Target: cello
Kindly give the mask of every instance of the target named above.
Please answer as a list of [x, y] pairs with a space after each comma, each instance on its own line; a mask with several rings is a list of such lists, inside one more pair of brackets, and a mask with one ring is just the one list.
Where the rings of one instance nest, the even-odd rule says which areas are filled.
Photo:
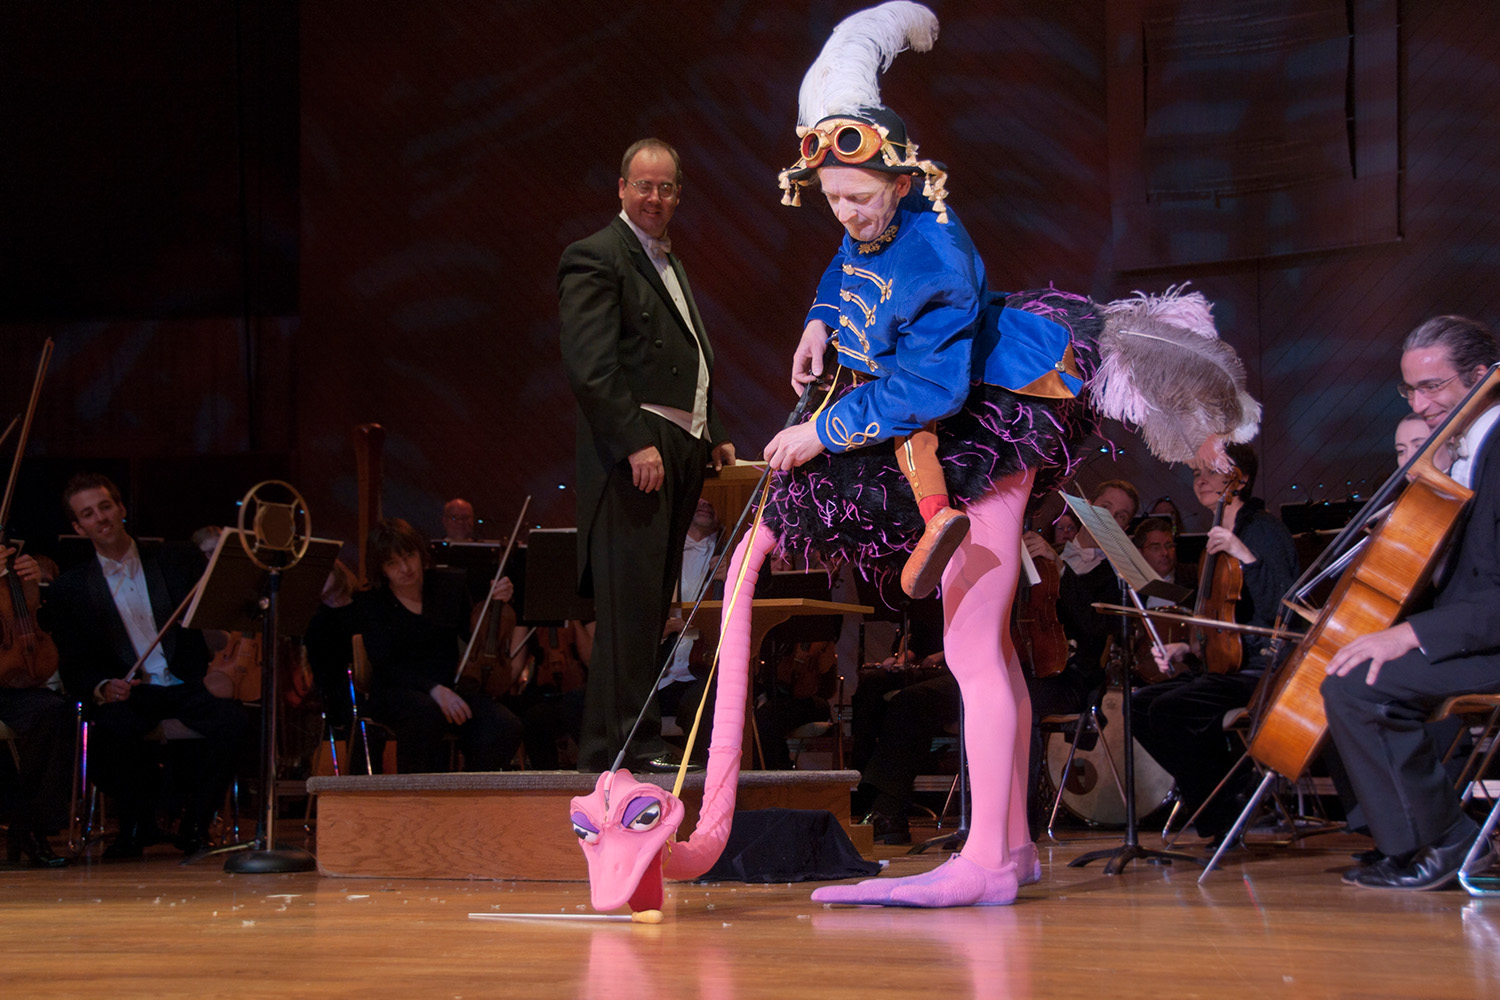
[[[37, 581], [22, 581], [15, 567], [15, 557], [11, 554], [0, 566], [5, 571], [5, 586], [0, 589], [0, 685], [12, 688], [31, 688], [43, 686], [57, 670], [59, 660], [57, 648], [51, 637], [37, 627], [36, 612], [41, 600]], [[18, 473], [39, 399], [41, 388], [53, 349], [53, 342], [50, 338], [45, 341], [3, 497], [0, 501], [0, 548], [9, 546], [8, 519]]]
[[[1327, 725], [1320, 688], [1333, 654], [1353, 639], [1395, 625], [1426, 586], [1474, 492], [1437, 469], [1433, 460], [1438, 450], [1469, 425], [1500, 393], [1500, 365], [1495, 365], [1429, 438], [1426, 445], [1387, 481], [1299, 581], [1282, 604], [1315, 623], [1271, 681], [1264, 711], [1258, 713], [1249, 748], [1250, 756], [1271, 770], [1295, 781], [1304, 772], [1326, 737]], [[1313, 612], [1296, 602], [1326, 574], [1325, 563], [1344, 570], [1321, 612]], [[1371, 518], [1367, 511], [1381, 511], [1399, 490], [1400, 496], [1357, 549], [1352, 544]]]

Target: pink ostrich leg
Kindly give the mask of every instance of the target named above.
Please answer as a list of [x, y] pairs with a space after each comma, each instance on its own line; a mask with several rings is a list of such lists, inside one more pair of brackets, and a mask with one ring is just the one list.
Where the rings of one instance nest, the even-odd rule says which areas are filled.
[[729, 591], [724, 602], [719, 653], [718, 687], [702, 805], [695, 828], [687, 841], [669, 845], [662, 869], [667, 878], [688, 879], [702, 875], [717, 861], [727, 841], [735, 808], [749, 680], [750, 642], [753, 597], [759, 573], [767, 555], [778, 546], [777, 537], [757, 520], [735, 551], [728, 570]]
[[853, 885], [821, 887], [812, 894], [817, 902], [933, 907], [1007, 904], [1014, 901], [1020, 880], [1033, 881], [1035, 856], [1026, 827], [1024, 787], [1019, 774], [1024, 770], [1030, 707], [1018, 660], [1009, 637], [1010, 606], [1018, 582], [1023, 513], [1034, 473], [1028, 470], [997, 482], [991, 493], [968, 509], [970, 532], [949, 563], [943, 577], [944, 647], [948, 664], [959, 684], [966, 718], [965, 745], [970, 776], [972, 816], [969, 835], [961, 854], [926, 874], [898, 879], [872, 879]]

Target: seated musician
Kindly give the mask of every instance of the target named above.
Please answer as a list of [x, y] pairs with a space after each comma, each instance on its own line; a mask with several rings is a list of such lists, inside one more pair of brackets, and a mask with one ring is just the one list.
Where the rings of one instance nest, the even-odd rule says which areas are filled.
[[[12, 730], [18, 743], [19, 762], [13, 785], [7, 780], [0, 803], [0, 817], [7, 825], [7, 861], [12, 864], [24, 863], [32, 867], [62, 867], [69, 861], [53, 852], [47, 835], [66, 826], [73, 744], [73, 705], [47, 686], [47, 678], [25, 677], [24, 670], [17, 678], [7, 675], [0, 689], [0, 721]], [[0, 586], [7, 585], [6, 574], [13, 572], [22, 582], [39, 583], [46, 577], [42, 563], [30, 555], [16, 555], [16, 550], [0, 544]]]
[[[1412, 412], [1403, 416], [1396, 427], [1395, 436], [1395, 452], [1398, 466], [1404, 466], [1407, 461], [1419, 452], [1428, 439], [1432, 431], [1424, 417], [1420, 413]], [[1437, 449], [1433, 457], [1433, 462], [1439, 471], [1447, 473], [1452, 463], [1451, 447], [1446, 443]]]
[[462, 498], [453, 498], [442, 506], [441, 520], [444, 531], [443, 541], [452, 542], [471, 542], [476, 540], [476, 519], [473, 504]]
[[525, 749], [529, 765], [533, 770], [575, 769], [577, 765], [578, 742], [581, 731], [584, 689], [593, 643], [594, 623], [566, 619], [558, 625], [540, 625], [527, 637], [525, 628], [520, 630], [524, 643], [523, 688], [504, 701], [523, 720]]
[[[1207, 665], [1230, 673], [1205, 672], [1204, 650], [1187, 643], [1172, 643], [1156, 655], [1158, 668], [1170, 679], [1135, 691], [1132, 701], [1134, 738], [1175, 778], [1183, 805], [1190, 813], [1202, 806], [1243, 752], [1222, 729], [1226, 712], [1246, 705], [1268, 666], [1270, 644], [1264, 637], [1244, 635], [1238, 663]], [[1204, 558], [1222, 554], [1237, 562], [1242, 576], [1241, 597], [1234, 604], [1233, 619], [1241, 624], [1273, 626], [1281, 598], [1298, 576], [1298, 559], [1291, 533], [1252, 493], [1259, 462], [1252, 448], [1232, 443], [1225, 449], [1245, 483], [1236, 494], [1225, 496], [1230, 476], [1201, 466], [1194, 469], [1194, 491], [1202, 507], [1213, 511], [1224, 497], [1221, 521], [1209, 531]], [[1248, 768], [1239, 769], [1231, 786], [1226, 786], [1200, 814], [1195, 825], [1198, 834], [1213, 841], [1227, 832], [1247, 803], [1254, 777]]]
[[[1105, 672], [1103, 663], [1111, 635], [1118, 631], [1118, 622], [1093, 610], [1094, 603], [1119, 603], [1121, 596], [1116, 574], [1087, 528], [1082, 528], [1056, 554], [1035, 531], [1024, 534], [1023, 542], [1034, 560], [1057, 559], [1062, 566], [1059, 582], [1058, 616], [1071, 648], [1066, 667], [1059, 673], [1039, 678], [1027, 675], [1026, 681], [1032, 704], [1031, 748], [1029, 757], [1028, 814], [1033, 833], [1039, 832], [1045, 808], [1040, 791], [1040, 775], [1046, 759], [1039, 722], [1044, 716], [1073, 714], [1086, 709], [1093, 694], [1104, 687]], [[1098, 487], [1090, 503], [1108, 510], [1122, 530], [1133, 520], [1139, 507], [1139, 494], [1132, 484], [1123, 480], [1108, 480]]]
[[[443, 734], [456, 731], [467, 771], [496, 771], [506, 769], [522, 740], [522, 721], [477, 686], [454, 681], [461, 654], [471, 635], [473, 613], [463, 574], [429, 570], [429, 547], [426, 538], [403, 519], [378, 521], [369, 534], [370, 559], [377, 568], [373, 588], [355, 595], [360, 630], [372, 669], [371, 715], [394, 731], [397, 742], [397, 767], [403, 773], [424, 773], [448, 769]], [[514, 589], [508, 577], [495, 582], [495, 599], [508, 601]]]
[[1164, 516], [1149, 516], [1137, 523], [1132, 533], [1132, 540], [1147, 562], [1161, 579], [1192, 590], [1196, 587], [1197, 581], [1190, 568], [1179, 565], [1176, 546], [1176, 532], [1170, 519]]
[[852, 699], [853, 723], [852, 767], [862, 774], [852, 798], [853, 813], [873, 826], [874, 841], [883, 844], [906, 844], [911, 842], [908, 813], [916, 778], [929, 758], [933, 738], [956, 726], [961, 711], [958, 682], [946, 668], [942, 649], [941, 606], [936, 597], [913, 601], [907, 612], [909, 634], [897, 649], [878, 666], [862, 669]]
[[[1469, 425], [1456, 442], [1451, 478], [1475, 491], [1436, 576], [1436, 593], [1429, 606], [1408, 615], [1395, 626], [1355, 638], [1331, 657], [1322, 689], [1330, 734], [1362, 809], [1377, 852], [1367, 865], [1345, 872], [1344, 881], [1364, 888], [1410, 890], [1435, 889], [1453, 881], [1479, 829], [1464, 811], [1423, 721], [1447, 697], [1459, 694], [1500, 692], [1500, 518], [1500, 453], [1492, 430], [1500, 417], [1500, 406], [1491, 406]], [[1500, 355], [1495, 336], [1483, 324], [1456, 315], [1431, 318], [1410, 333], [1403, 344], [1400, 392], [1433, 431]], [[1483, 855], [1493, 860], [1493, 845]]]
[[[120, 832], [103, 854], [107, 859], [140, 857], [145, 847], [159, 839], [156, 823], [159, 770], [157, 756], [145, 738], [165, 719], [176, 718], [203, 737], [192, 746], [187, 806], [174, 843], [189, 855], [206, 845], [211, 821], [226, 792], [241, 743], [252, 728], [239, 702], [214, 696], [203, 684], [210, 656], [202, 634], [173, 623], [153, 647], [161, 623], [166, 622], [198, 581], [206, 563], [197, 547], [139, 548], [125, 526], [126, 511], [116, 484], [100, 474], [75, 475], [64, 488], [63, 501], [74, 530], [92, 542], [96, 557], [64, 573], [51, 587], [43, 621], [57, 642], [66, 691], [82, 702], [91, 726], [90, 769], [97, 786], [116, 800]], [[144, 655], [140, 669], [132, 675], [132, 667]]]

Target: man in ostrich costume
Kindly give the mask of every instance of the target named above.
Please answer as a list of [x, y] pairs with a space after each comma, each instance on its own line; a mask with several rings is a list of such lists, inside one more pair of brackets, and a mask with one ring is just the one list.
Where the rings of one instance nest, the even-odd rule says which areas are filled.
[[[1244, 372], [1233, 350], [1216, 338], [1208, 302], [1196, 293], [1137, 297], [1100, 307], [1085, 297], [1052, 289], [1004, 295], [987, 289], [984, 267], [960, 221], [946, 206], [946, 173], [908, 140], [903, 120], [881, 103], [877, 77], [903, 49], [929, 50], [939, 33], [936, 16], [918, 3], [890, 2], [841, 21], [803, 81], [799, 99], [800, 159], [780, 175], [785, 204], [799, 204], [802, 189], [817, 183], [846, 234], [819, 286], [791, 367], [797, 388], [822, 379], [824, 351], [832, 337], [842, 375], [812, 417], [777, 434], [765, 454], [776, 475], [762, 514], [735, 552], [719, 656], [723, 661], [703, 809], [689, 841], [669, 843], [683, 810], [675, 798], [622, 772], [602, 774], [594, 794], [574, 800], [572, 820], [589, 862], [594, 906], [605, 910], [629, 903], [636, 912], [661, 903], [661, 876], [693, 878], [713, 864], [727, 836], [737, 778], [748, 659], [749, 604], [759, 566], [772, 549], [807, 550], [854, 561], [866, 575], [905, 572], [913, 550], [940, 575], [946, 657], [969, 717], [986, 720], [965, 730], [973, 815], [963, 851], [927, 874], [819, 888], [814, 901], [923, 907], [1008, 904], [1041, 873], [1024, 808], [1031, 707], [1007, 623], [1018, 581], [1023, 515], [1032, 492], [1054, 488], [1072, 472], [1101, 415], [1137, 424], [1152, 451], [1166, 460], [1221, 460], [1223, 440], [1247, 440], [1255, 434], [1260, 408], [1244, 391]], [[952, 531], [946, 511], [961, 511], [968, 523]]]

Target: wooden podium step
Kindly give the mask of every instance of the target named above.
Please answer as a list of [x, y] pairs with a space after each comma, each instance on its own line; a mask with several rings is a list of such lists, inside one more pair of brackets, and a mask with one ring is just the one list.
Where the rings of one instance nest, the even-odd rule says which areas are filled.
[[[323, 875], [340, 877], [529, 880], [587, 880], [586, 865], [569, 820], [569, 800], [592, 791], [597, 776], [570, 772], [524, 772], [313, 777], [306, 786], [316, 798], [318, 868]], [[863, 850], [868, 850], [864, 829], [851, 830], [849, 791], [859, 780], [858, 771], [749, 771], [740, 773], [737, 806], [740, 810], [777, 808], [829, 810]], [[685, 840], [695, 823], [704, 780], [702, 771], [688, 775], [682, 794], [687, 813], [676, 839]], [[675, 775], [637, 776], [670, 789]]]

